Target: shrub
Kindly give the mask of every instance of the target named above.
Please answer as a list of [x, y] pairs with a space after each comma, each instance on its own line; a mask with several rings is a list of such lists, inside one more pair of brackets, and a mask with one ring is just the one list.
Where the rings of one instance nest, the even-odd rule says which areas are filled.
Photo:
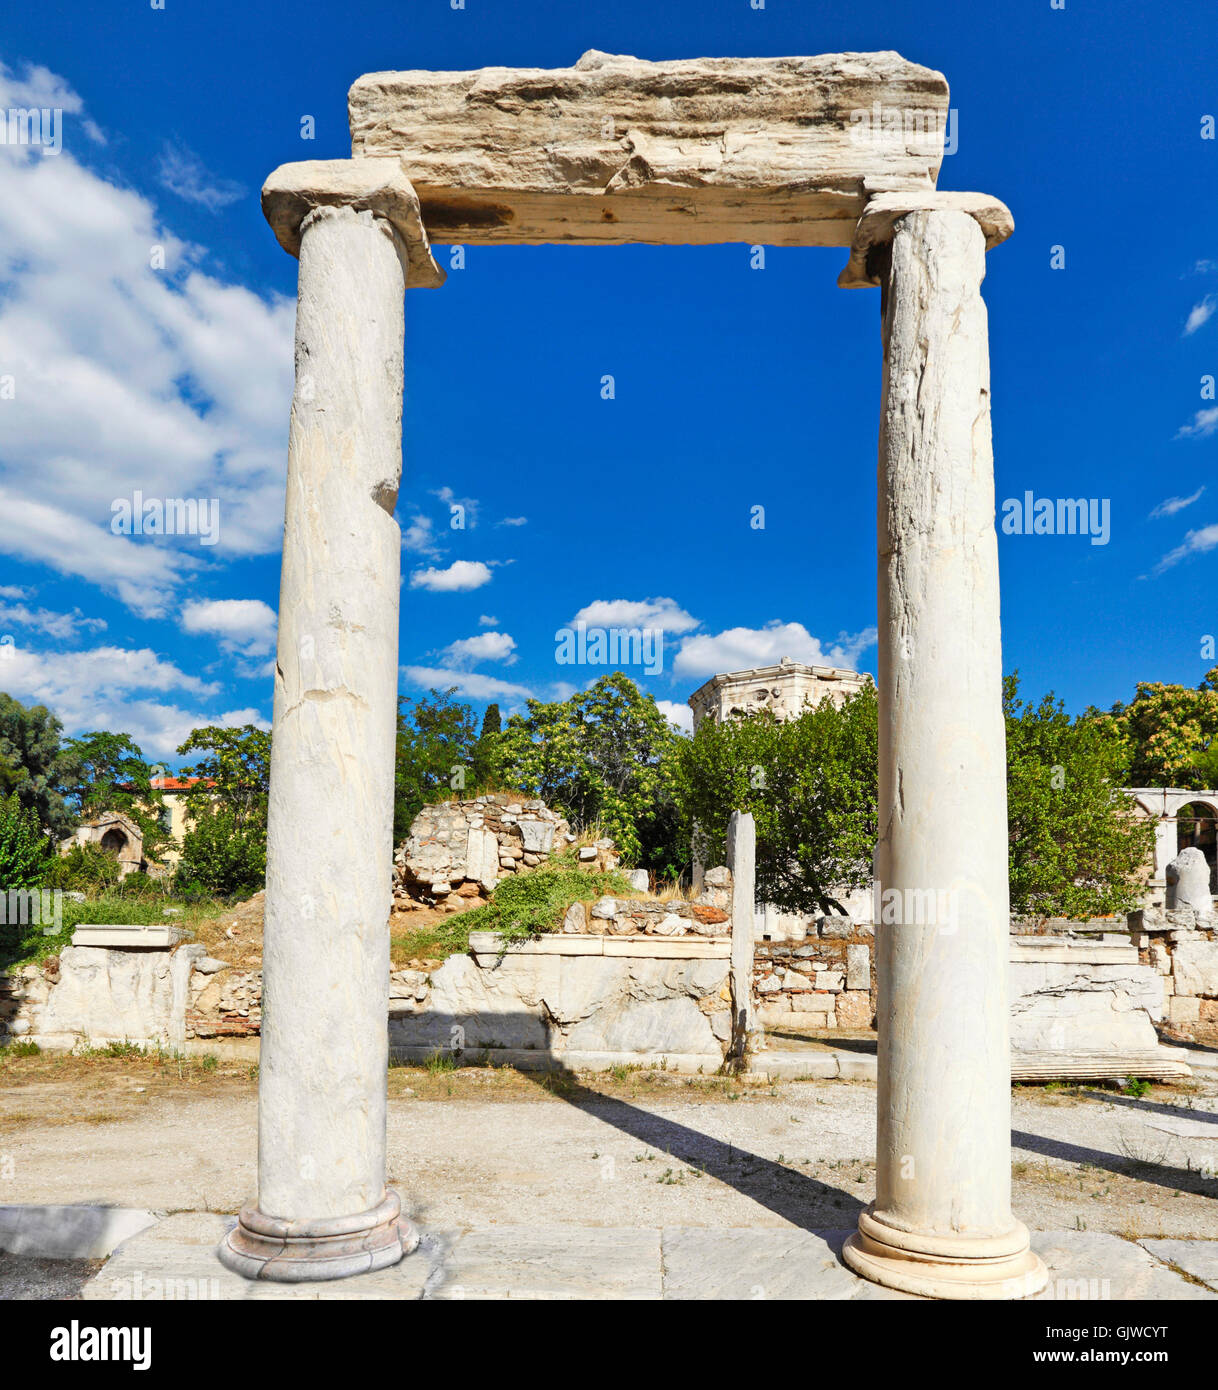
[[83, 891], [91, 895], [102, 893], [113, 888], [119, 882], [121, 867], [117, 858], [95, 843], [72, 844], [68, 852], [55, 860], [48, 872], [48, 886], [68, 891]]
[[43, 885], [51, 860], [51, 846], [34, 813], [24, 808], [14, 793], [6, 799], [0, 799], [0, 891], [37, 887]]
[[495, 931], [507, 939], [522, 939], [558, 929], [568, 908], [576, 901], [590, 901], [607, 894], [629, 894], [631, 890], [625, 876], [618, 872], [591, 872], [577, 868], [560, 858], [535, 871], [516, 874], [500, 882], [487, 903], [462, 915], [458, 922], [467, 939], [470, 930]]
[[224, 806], [199, 809], [192, 829], [186, 834], [176, 877], [177, 891], [211, 894], [228, 897], [246, 895], [263, 887], [266, 870], [266, 833], [263, 825], [255, 821], [239, 822], [234, 809]]

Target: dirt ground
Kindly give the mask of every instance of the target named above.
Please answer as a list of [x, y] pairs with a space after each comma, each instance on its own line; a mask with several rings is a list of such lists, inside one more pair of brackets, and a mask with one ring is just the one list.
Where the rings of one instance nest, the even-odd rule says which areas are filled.
[[[796, 1225], [812, 1229], [849, 1226], [874, 1192], [875, 1087], [868, 1082], [798, 1081], [776, 1084], [625, 1069], [598, 1075], [524, 1074], [508, 1069], [445, 1067], [392, 1067], [389, 1076], [389, 1173], [418, 1221], [435, 1228], [517, 1221], [605, 1225]], [[0, 1202], [102, 1202], [160, 1210], [236, 1211], [255, 1189], [257, 1067], [200, 1059], [43, 1055], [0, 1059]], [[1103, 1231], [1128, 1237], [1156, 1235], [1218, 1238], [1218, 1085], [1155, 1087], [1139, 1100], [1102, 1087], [1016, 1087], [1013, 1094], [1013, 1188], [1015, 1210], [1033, 1228]]]

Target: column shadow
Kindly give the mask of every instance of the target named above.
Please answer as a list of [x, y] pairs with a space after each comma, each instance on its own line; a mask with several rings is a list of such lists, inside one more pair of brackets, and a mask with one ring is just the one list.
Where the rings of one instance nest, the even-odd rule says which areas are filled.
[[1218, 1179], [1195, 1169], [1182, 1169], [1130, 1156], [1121, 1156], [1059, 1140], [1054, 1140], [1020, 1131], [1012, 1131], [1012, 1147], [1043, 1156], [1079, 1163], [1153, 1185], [1211, 1198], [1218, 1198]]
[[658, 1150], [679, 1163], [713, 1177], [797, 1227], [810, 1231], [854, 1225], [865, 1203], [849, 1191], [822, 1182], [735, 1145], [595, 1090], [566, 1069], [544, 1074], [530, 1069], [519, 1073], [577, 1109]]

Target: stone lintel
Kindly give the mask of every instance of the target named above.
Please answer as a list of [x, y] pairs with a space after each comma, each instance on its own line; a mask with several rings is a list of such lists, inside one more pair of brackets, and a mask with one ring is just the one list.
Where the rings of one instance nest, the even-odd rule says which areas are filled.
[[867, 270], [867, 255], [872, 248], [891, 240], [895, 222], [905, 214], [920, 210], [960, 211], [969, 214], [977, 221], [985, 236], [986, 249], [990, 250], [1009, 237], [1014, 229], [1013, 217], [1006, 205], [996, 198], [973, 192], [930, 192], [924, 195], [895, 192], [875, 193], [868, 201], [856, 227], [847, 264], [838, 277], [838, 286], [844, 288], [880, 286], [880, 279]]
[[156, 923], [144, 924], [82, 924], [77, 926], [73, 934], [72, 945], [117, 950], [144, 949], [169, 950], [186, 938], [187, 932], [183, 929], [167, 924]]
[[407, 252], [407, 288], [439, 287], [447, 277], [433, 258], [417, 195], [397, 159], [355, 158], [347, 160], [303, 161], [281, 165], [266, 179], [261, 196], [263, 211], [281, 245], [293, 256], [299, 257], [302, 222], [316, 207], [347, 207], [357, 211], [370, 211], [390, 221], [401, 237]]
[[944, 75], [889, 51], [764, 58], [700, 58], [660, 61], [589, 51], [568, 69], [490, 67], [466, 72], [394, 71], [365, 74], [349, 90], [349, 114], [354, 156], [397, 156], [418, 193], [429, 233], [436, 242], [477, 244], [632, 243], [847, 246], [870, 189], [933, 190], [942, 158], [949, 97]]

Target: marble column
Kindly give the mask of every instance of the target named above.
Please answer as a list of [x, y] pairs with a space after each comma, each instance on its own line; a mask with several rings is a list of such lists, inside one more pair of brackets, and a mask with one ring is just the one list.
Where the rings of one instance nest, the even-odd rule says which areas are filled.
[[296, 378], [289, 437], [269, 808], [259, 1100], [258, 1195], [219, 1250], [223, 1263], [248, 1277], [295, 1281], [336, 1278], [392, 1265], [418, 1241], [396, 1194], [386, 1188], [386, 1076], [393, 793], [401, 533], [393, 515], [401, 470], [404, 298], [410, 260], [402, 233], [390, 218], [370, 207], [313, 202], [293, 222], [299, 245]]
[[1010, 1208], [1010, 1072], [1008, 979], [1009, 923], [1004, 724], [986, 310], [980, 292], [988, 234], [972, 211], [955, 204], [897, 210], [870, 248], [867, 266], [883, 286], [883, 387], [879, 455], [879, 824], [876, 940], [879, 1038], [877, 1194], [843, 1252], [849, 1267], [871, 1280], [907, 1292], [943, 1298], [1010, 1298], [1036, 1292], [1048, 1276]]

